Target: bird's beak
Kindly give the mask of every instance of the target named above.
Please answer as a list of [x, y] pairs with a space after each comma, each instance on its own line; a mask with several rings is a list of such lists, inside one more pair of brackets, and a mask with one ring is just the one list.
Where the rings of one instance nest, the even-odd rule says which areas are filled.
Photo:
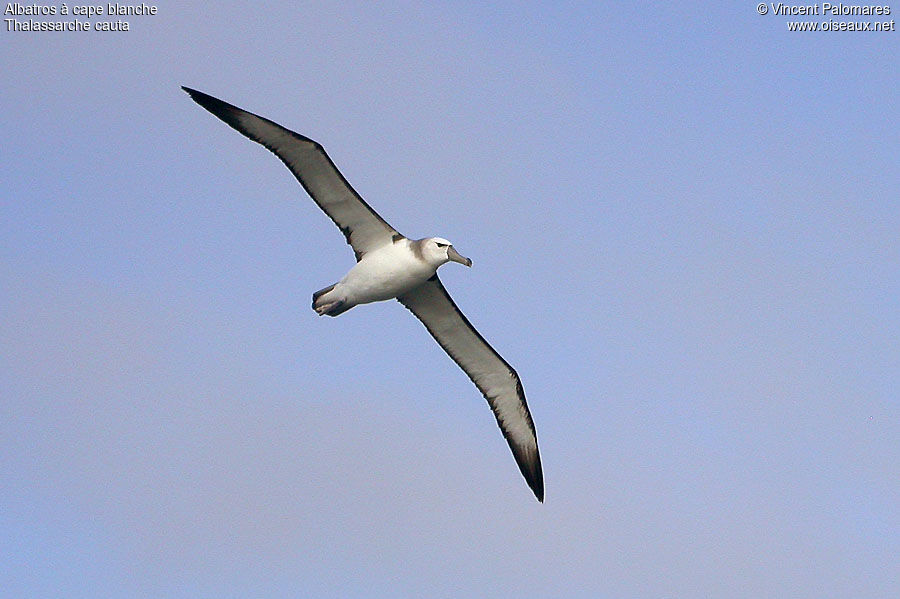
[[457, 252], [453, 246], [449, 246], [447, 252], [449, 260], [462, 264], [468, 267], [472, 267], [472, 260], [468, 258], [464, 257]]

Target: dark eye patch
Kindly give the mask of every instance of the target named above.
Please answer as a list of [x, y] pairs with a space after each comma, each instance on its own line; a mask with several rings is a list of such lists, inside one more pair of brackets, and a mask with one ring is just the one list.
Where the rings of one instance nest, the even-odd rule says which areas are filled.
[[439, 247], [446, 247], [449, 245], [447, 244], [436, 242], [436, 245]]

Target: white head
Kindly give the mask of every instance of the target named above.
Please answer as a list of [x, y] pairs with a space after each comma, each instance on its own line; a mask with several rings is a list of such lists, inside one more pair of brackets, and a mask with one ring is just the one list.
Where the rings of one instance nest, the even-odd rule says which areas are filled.
[[472, 265], [472, 261], [468, 258], [462, 256], [455, 250], [451, 242], [445, 239], [437, 237], [432, 237], [418, 240], [414, 243], [419, 251], [422, 258], [429, 263], [437, 267], [450, 261], [454, 261], [469, 267]]

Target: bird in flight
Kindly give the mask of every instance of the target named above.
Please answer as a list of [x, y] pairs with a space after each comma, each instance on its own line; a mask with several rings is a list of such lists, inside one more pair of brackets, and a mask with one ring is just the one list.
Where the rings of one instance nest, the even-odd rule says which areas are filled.
[[437, 269], [449, 261], [471, 267], [472, 261], [458, 253], [450, 241], [436, 236], [413, 240], [399, 233], [371, 208], [345, 179], [320, 144], [268, 120], [199, 91], [183, 87], [193, 100], [240, 133], [270, 150], [286, 165], [313, 200], [339, 228], [354, 251], [357, 262], [341, 280], [313, 293], [312, 306], [318, 315], [338, 316], [357, 305], [395, 298], [418, 318], [437, 342], [468, 376], [485, 397], [525, 479], [539, 501], [544, 497], [543, 476], [535, 429], [518, 374], [483, 338], [458, 308], [438, 278]]

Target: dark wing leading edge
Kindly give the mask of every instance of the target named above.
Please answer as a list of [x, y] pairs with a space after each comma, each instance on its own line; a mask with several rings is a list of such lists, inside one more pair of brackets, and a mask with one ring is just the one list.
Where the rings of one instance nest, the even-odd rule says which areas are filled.
[[535, 429], [519, 377], [513, 369], [482, 337], [459, 310], [435, 274], [428, 282], [398, 297], [399, 301], [421, 321], [439, 344], [470, 378], [486, 398], [509, 445], [523, 475], [539, 501], [543, 501], [544, 492], [542, 470]]
[[351, 186], [339, 171], [320, 144], [285, 128], [270, 120], [263, 118], [196, 90], [182, 87], [196, 102], [235, 129], [252, 140], [261, 144], [278, 156], [291, 171], [316, 203], [339, 227], [354, 250], [358, 260], [367, 252], [392, 242], [392, 237], [398, 233], [368, 205]]

